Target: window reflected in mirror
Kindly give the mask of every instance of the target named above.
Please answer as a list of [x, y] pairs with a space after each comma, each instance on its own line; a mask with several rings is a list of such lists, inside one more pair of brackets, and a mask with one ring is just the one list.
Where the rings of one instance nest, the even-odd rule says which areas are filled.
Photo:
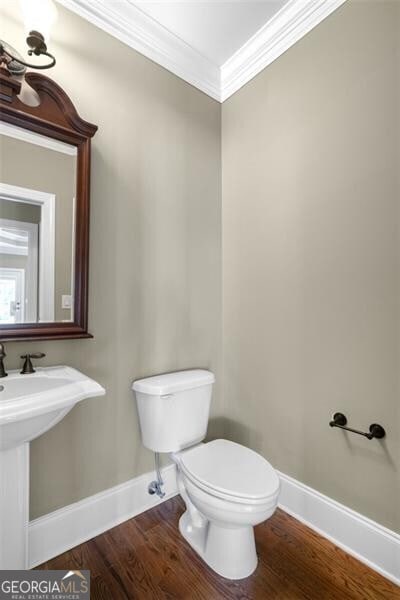
[[2, 122], [0, 128], [0, 325], [26, 323], [73, 322], [75, 228], [76, 162], [77, 156], [76, 147]]

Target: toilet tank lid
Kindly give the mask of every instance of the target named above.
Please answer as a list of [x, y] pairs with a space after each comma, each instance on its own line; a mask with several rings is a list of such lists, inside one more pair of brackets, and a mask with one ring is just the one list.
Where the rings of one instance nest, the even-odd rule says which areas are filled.
[[175, 392], [187, 390], [214, 383], [215, 379], [214, 374], [210, 371], [199, 369], [188, 370], [153, 376], [132, 382], [132, 390], [151, 395], [162, 395], [171, 394]]

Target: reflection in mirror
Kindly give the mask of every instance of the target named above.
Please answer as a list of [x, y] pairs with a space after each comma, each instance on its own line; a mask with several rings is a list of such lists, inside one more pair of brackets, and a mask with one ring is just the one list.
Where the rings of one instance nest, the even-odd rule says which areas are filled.
[[5, 123], [0, 123], [0, 326], [20, 323], [73, 322], [75, 225], [76, 167], [76, 147]]

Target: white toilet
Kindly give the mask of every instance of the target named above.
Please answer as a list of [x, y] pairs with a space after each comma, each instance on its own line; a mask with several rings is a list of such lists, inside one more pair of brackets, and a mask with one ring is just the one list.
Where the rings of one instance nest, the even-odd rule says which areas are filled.
[[135, 381], [132, 387], [136, 394], [143, 444], [154, 452], [168, 453], [176, 464], [179, 490], [187, 509], [180, 519], [179, 526], [181, 534], [193, 548], [214, 571], [229, 579], [240, 579], [248, 576], [256, 569], [257, 561], [253, 527], [269, 518], [276, 509], [280, 486], [278, 477], [272, 466], [257, 453], [241, 445], [221, 439], [201, 444], [206, 435], [214, 375], [208, 371], [199, 369], [166, 374]]

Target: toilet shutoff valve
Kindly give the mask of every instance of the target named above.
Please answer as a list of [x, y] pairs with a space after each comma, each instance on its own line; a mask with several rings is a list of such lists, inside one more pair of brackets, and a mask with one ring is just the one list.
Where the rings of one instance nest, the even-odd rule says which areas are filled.
[[160, 498], [164, 498], [166, 494], [165, 493], [162, 488], [164, 484], [163, 480], [161, 476], [160, 468], [159, 453], [155, 452], [155, 470], [157, 479], [151, 482], [148, 487], [148, 493], [151, 495], [156, 495]]

